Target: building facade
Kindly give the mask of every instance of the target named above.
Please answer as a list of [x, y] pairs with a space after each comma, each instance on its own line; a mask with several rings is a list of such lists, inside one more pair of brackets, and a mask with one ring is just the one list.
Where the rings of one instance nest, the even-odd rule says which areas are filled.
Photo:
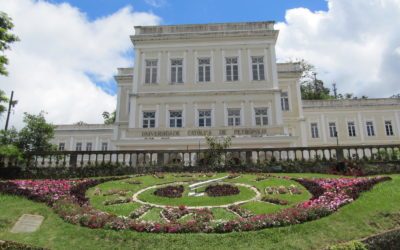
[[116, 123], [112, 125], [58, 125], [53, 143], [65, 150], [105, 150], [188, 149], [205, 148], [205, 135], [220, 136], [232, 136], [232, 148], [256, 148], [279, 147], [365, 144], [393, 144], [400, 140], [400, 99], [339, 100], [319, 101], [301, 101], [299, 79], [302, 73], [298, 64], [292, 63], [277, 63], [275, 49], [278, 33], [274, 28], [273, 22], [254, 22], [252, 23], [236, 23], [162, 26], [143, 26], [135, 27], [135, 35], [131, 36], [135, 51], [135, 68], [120, 68], [115, 78], [118, 84]]

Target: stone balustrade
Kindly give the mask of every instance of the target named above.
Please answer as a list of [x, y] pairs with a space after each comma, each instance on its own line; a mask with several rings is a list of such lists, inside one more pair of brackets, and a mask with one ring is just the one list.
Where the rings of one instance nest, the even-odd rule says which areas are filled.
[[[146, 150], [118, 151], [57, 151], [55, 152], [29, 153], [24, 161], [19, 161], [16, 159], [0, 157], [0, 167], [26, 166], [29, 167], [78, 167], [108, 165], [116, 165], [132, 167], [141, 166], [156, 166], [161, 167], [171, 165], [179, 165], [189, 167], [207, 165], [207, 158], [206, 160], [207, 149], [200, 149], [198, 150], [154, 150], [150, 151]], [[261, 148], [227, 149], [222, 151], [221, 161], [221, 165], [225, 166], [236, 165], [249, 165], [266, 162], [309, 161], [331, 161], [354, 160], [361, 159], [373, 161], [400, 161], [400, 145], [363, 145], [361, 146], [298, 147], [278, 148]]]

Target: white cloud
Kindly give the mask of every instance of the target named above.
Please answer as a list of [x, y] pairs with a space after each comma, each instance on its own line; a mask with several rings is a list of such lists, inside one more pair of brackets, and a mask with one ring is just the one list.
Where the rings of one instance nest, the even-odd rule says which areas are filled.
[[152, 7], [158, 8], [164, 6], [166, 4], [166, 0], [145, 0], [145, 2], [149, 5], [154, 6]]
[[280, 30], [280, 36], [277, 45], [277, 54], [280, 61], [289, 58], [304, 58], [316, 66], [320, 78], [330, 86], [332, 82], [337, 82], [340, 92], [351, 92], [357, 95], [367, 95], [371, 97], [386, 97], [396, 93], [400, 93], [400, 59], [399, 55], [400, 37], [400, 30], [398, 26], [400, 22], [400, 0], [328, 0], [329, 11], [312, 12], [303, 8], [292, 9], [287, 11], [284, 23], [277, 23], [276, 28]]
[[[12, 117], [11, 125], [21, 126], [23, 112], [38, 113], [42, 110], [46, 110], [48, 120], [54, 123], [73, 123], [81, 120], [89, 123], [102, 122], [101, 113], [105, 110], [113, 110], [116, 105], [116, 97], [109, 94], [97, 86], [93, 80], [110, 82], [118, 67], [133, 65], [133, 58], [126, 57], [126, 53], [133, 49], [129, 37], [134, 32], [133, 25], [151, 25], [160, 23], [160, 18], [150, 13], [133, 11], [132, 7], [126, 7], [111, 15], [91, 21], [78, 9], [68, 4], [53, 4], [44, 1], [28, 0], [1, 0], [0, 9], [12, 17], [15, 27], [13, 32], [17, 34], [21, 41], [13, 45], [11, 51], [7, 52], [10, 62], [9, 69], [9, 77], [0, 76], [0, 89], [4, 90], [9, 94], [13, 89], [19, 102]], [[4, 114], [0, 122], [4, 124]]]

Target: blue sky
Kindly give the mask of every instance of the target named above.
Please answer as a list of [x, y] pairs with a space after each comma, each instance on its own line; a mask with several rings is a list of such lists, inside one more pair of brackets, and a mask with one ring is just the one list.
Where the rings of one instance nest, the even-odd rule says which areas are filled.
[[109, 15], [122, 8], [128, 5], [132, 5], [135, 11], [139, 11], [152, 12], [163, 19], [163, 24], [205, 23], [216, 22], [265, 21], [283, 21], [287, 9], [302, 7], [307, 8], [313, 11], [323, 10], [327, 10], [327, 2], [324, 0], [249, 0], [245, 1], [239, 0], [139, 0], [135, 1], [123, 0], [52, 0], [49, 2], [58, 3], [67, 2], [85, 12], [91, 20], [104, 16]]
[[[327, 2], [324, 0], [251, 0], [246, 1], [232, 0], [139, 0], [135, 1], [123, 0], [50, 0], [51, 3], [68, 3], [73, 6], [78, 8], [81, 12], [86, 13], [88, 19], [93, 20], [110, 15], [128, 5], [132, 6], [134, 11], [154, 13], [162, 19], [162, 24], [176, 24], [230, 22], [267, 21], [273, 21], [280, 22], [284, 21], [286, 10], [300, 7], [307, 8], [312, 11], [327, 10]], [[87, 74], [96, 84], [109, 94], [115, 94], [116, 89], [113, 78], [104, 83], [91, 74]], [[133, 51], [128, 51], [128, 56], [134, 57]]]

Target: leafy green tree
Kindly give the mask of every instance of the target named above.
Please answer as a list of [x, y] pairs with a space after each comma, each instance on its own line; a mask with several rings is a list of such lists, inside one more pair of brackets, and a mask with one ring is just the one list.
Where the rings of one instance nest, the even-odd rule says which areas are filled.
[[300, 84], [302, 99], [305, 100], [318, 100], [335, 99], [330, 93], [330, 89], [325, 87], [323, 81], [316, 78], [315, 66], [309, 63], [303, 59], [297, 61], [300, 65], [302, 71], [302, 75], [300, 79], [301, 86]]
[[15, 43], [13, 42], [19, 41], [19, 38], [15, 35], [10, 32], [13, 28], [14, 26], [12, 22], [12, 20], [6, 13], [2, 12], [0, 12], [0, 51], [2, 52], [0, 55], [0, 75], [8, 75], [8, 73], [6, 69], [6, 65], [8, 65], [8, 58], [4, 55], [4, 51], [10, 49], [10, 44]]
[[[302, 73], [300, 80], [301, 95], [303, 100], [317, 100], [340, 99], [359, 99], [351, 93], [337, 94], [336, 96], [331, 93], [330, 89], [324, 86], [324, 82], [316, 77], [316, 73], [315, 66], [303, 59], [297, 59], [290, 62], [299, 63]], [[369, 99], [364, 94], [360, 99]]]
[[0, 115], [4, 112], [6, 111], [6, 106], [2, 103], [7, 103], [8, 101], [8, 100], [7, 96], [6, 96], [4, 91], [0, 90]]
[[24, 119], [25, 127], [22, 128], [18, 135], [18, 144], [19, 148], [26, 152], [27, 151], [33, 151], [38, 152], [49, 151], [54, 150], [54, 145], [51, 144], [50, 141], [54, 136], [54, 130], [55, 126], [46, 122], [43, 111], [36, 115], [24, 113]]
[[13, 126], [12, 128], [6, 131], [7, 130], [1, 130], [0, 133], [0, 145], [6, 145], [10, 144], [17, 145], [18, 143], [18, 132]]
[[102, 114], [104, 120], [104, 124], [110, 125], [108, 124], [114, 124], [116, 120], [116, 112], [115, 110], [111, 113], [107, 112], [109, 111], [104, 111]]
[[224, 137], [222, 141], [217, 137], [211, 136], [207, 136], [205, 137], [208, 148], [205, 153], [204, 160], [204, 164], [206, 164], [213, 167], [217, 167], [221, 165], [222, 161], [222, 159], [223, 151], [231, 146], [231, 143], [232, 139], [230, 136]]

